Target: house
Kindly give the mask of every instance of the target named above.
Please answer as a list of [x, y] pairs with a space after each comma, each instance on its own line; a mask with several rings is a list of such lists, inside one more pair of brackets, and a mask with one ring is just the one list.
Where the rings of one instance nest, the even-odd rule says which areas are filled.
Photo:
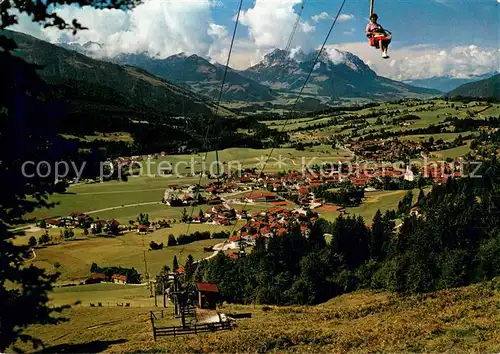
[[49, 227], [57, 227], [62, 226], [62, 222], [60, 220], [54, 219], [47, 219], [46, 221], [46, 225]]
[[409, 182], [413, 182], [415, 178], [414, 179], [414, 174], [411, 170], [409, 166], [408, 166], [404, 175], [404, 180], [411, 181]]
[[254, 202], [258, 203], [259, 202], [270, 202], [279, 201], [279, 200], [278, 196], [273, 193], [267, 192], [251, 192], [245, 194], [245, 197], [248, 202]]
[[91, 229], [96, 229], [99, 225], [102, 228], [106, 226], [107, 224], [108, 223], [104, 220], [96, 220], [95, 222], [91, 223]]
[[222, 199], [218, 196], [214, 196], [212, 197], [208, 200], [208, 204], [211, 205], [219, 205], [223, 203]]
[[112, 279], [113, 283], [120, 284], [127, 284], [127, 277], [123, 275], [115, 274], [110, 278]]
[[146, 234], [148, 231], [148, 226], [141, 224], [139, 225], [138, 225], [137, 229], [137, 233], [140, 234]]
[[78, 219], [86, 217], [87, 215], [83, 213], [79, 212], [72, 212], [68, 215], [75, 220], [79, 220]]
[[202, 309], [209, 309], [216, 310], [216, 304], [219, 299], [220, 294], [217, 285], [214, 283], [202, 282], [198, 282], [200, 283], [196, 283], [196, 288], [198, 292], [198, 306]]
[[90, 284], [99, 283], [103, 281], [105, 281], [105, 274], [101, 273], [92, 273], [89, 277], [85, 282], [86, 284]]
[[171, 206], [182, 206], [183, 204], [182, 196], [182, 192], [178, 191], [175, 186], [171, 187], [170, 187], [165, 190], [164, 195], [163, 202], [168, 205]]
[[418, 217], [421, 215], [421, 210], [419, 206], [414, 206], [410, 211], [410, 215], [414, 215]]

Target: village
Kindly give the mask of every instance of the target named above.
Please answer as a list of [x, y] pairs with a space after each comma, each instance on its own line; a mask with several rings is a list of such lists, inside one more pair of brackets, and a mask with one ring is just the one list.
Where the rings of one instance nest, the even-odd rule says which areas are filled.
[[[326, 208], [347, 214], [346, 206], [350, 202], [362, 203], [364, 192], [371, 192], [383, 189], [389, 181], [397, 188], [406, 189], [432, 184], [445, 183], [449, 177], [458, 178], [463, 175], [459, 161], [437, 163], [433, 162], [420, 168], [408, 167], [396, 168], [390, 165], [369, 164], [363, 171], [361, 163], [353, 167], [345, 163], [313, 166], [311, 172], [303, 173], [295, 171], [259, 174], [255, 171], [248, 171], [239, 176], [227, 176], [224, 181], [209, 181], [206, 185], [190, 184], [170, 184], [164, 191], [161, 201], [165, 206], [179, 209], [179, 222], [187, 223], [232, 226], [240, 220], [245, 220], [245, 224], [230, 235], [229, 241], [235, 248], [239, 248], [238, 240], [252, 244], [258, 236], [270, 237], [284, 235], [290, 224], [298, 223], [303, 233], [307, 233], [315, 219], [321, 217], [321, 211]], [[125, 232], [135, 232], [139, 234], [148, 234], [160, 229], [170, 227], [171, 220], [162, 219], [150, 221], [146, 215], [139, 215], [136, 220], [130, 220], [128, 224], [122, 224], [115, 219], [103, 220], [75, 210], [67, 216], [42, 220], [39, 224], [44, 228], [61, 228], [61, 238], [67, 238], [67, 229], [82, 228], [85, 235], [107, 234], [116, 236]], [[343, 194], [345, 203], [336, 203], [323, 195], [328, 192]], [[247, 211], [248, 206], [263, 207], [261, 211]], [[200, 206], [200, 213], [190, 213], [187, 209], [193, 209]]]

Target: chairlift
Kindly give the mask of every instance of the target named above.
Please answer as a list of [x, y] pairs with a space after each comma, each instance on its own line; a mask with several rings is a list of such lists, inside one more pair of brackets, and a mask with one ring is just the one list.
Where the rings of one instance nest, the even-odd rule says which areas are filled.
[[[392, 39], [392, 33], [388, 30], [379, 26], [382, 28], [378, 31], [376, 31], [372, 34], [367, 35], [369, 42], [370, 46], [379, 49], [380, 40], [381, 41], [386, 41], [388, 46]], [[370, 0], [370, 19], [374, 12], [374, 0]]]

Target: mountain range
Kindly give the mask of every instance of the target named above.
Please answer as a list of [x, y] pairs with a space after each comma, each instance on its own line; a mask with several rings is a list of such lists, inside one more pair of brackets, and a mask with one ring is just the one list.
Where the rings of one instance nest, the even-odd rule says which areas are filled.
[[[157, 116], [162, 117], [201, 114], [208, 114], [214, 111], [215, 107], [211, 101], [205, 100], [191, 91], [187, 90], [155, 76], [139, 68], [115, 64], [105, 61], [93, 59], [77, 52], [65, 49], [25, 34], [11, 31], [2, 31], [1, 34], [14, 39], [18, 47], [15, 51], [16, 55], [20, 56], [28, 62], [44, 66], [38, 73], [48, 83], [56, 86], [70, 102], [78, 106], [77, 110], [81, 112], [87, 110], [104, 115], [119, 111], [121, 115], [126, 115], [135, 120], [141, 120], [145, 117]], [[96, 110], [95, 104], [102, 105], [103, 110]]]
[[[182, 53], [163, 59], [155, 59], [143, 54], [123, 54], [109, 60], [113, 62], [120, 64], [130, 65], [141, 68], [156, 76], [166, 79], [174, 83], [188, 87], [198, 93], [217, 99], [220, 93], [220, 87], [225, 70], [225, 66], [213, 64], [206, 59], [194, 54], [189, 56]], [[228, 70], [226, 76], [223, 94], [223, 100], [232, 101], [270, 101], [276, 99], [276, 94], [272, 93], [268, 87], [244, 76], [234, 70]]]
[[[304, 91], [312, 94], [334, 98], [347, 98], [354, 97], [376, 99], [389, 99], [427, 95], [439, 95], [439, 91], [430, 89], [420, 88], [379, 76], [358, 57], [351, 53], [334, 49], [322, 50]], [[291, 54], [285, 50], [277, 49], [265, 56], [263, 61], [241, 72], [245, 76], [279, 90], [295, 91], [301, 88], [318, 55], [317, 51], [306, 54], [302, 52]]]
[[405, 80], [404, 82], [411, 85], [421, 87], [439, 90], [443, 92], [449, 92], [462, 85], [465, 84], [482, 80], [487, 79], [499, 73], [497, 72], [491, 72], [481, 75], [471, 75], [467, 77], [463, 78], [457, 78], [449, 75], [443, 76], [435, 76], [430, 78], [422, 79]]
[[[304, 91], [304, 96], [310, 95], [316, 98], [321, 95], [324, 101], [341, 98], [395, 99], [407, 97], [425, 97], [441, 94], [438, 90], [417, 87], [379, 76], [358, 57], [348, 52], [330, 49], [322, 52]], [[317, 56], [317, 52], [305, 53], [299, 51], [293, 54], [284, 50], [277, 49], [265, 56], [261, 62], [245, 70], [228, 69], [224, 91], [223, 100], [230, 101], [273, 101], [281, 94], [296, 94], [303, 84]], [[144, 53], [139, 54], [124, 54], [103, 59], [116, 63], [139, 67], [159, 77], [191, 89], [199, 94], [215, 98], [219, 95], [221, 79], [224, 71], [224, 66], [210, 61], [197, 55], [188, 55], [181, 53], [163, 59], [152, 58]], [[100, 49], [98, 44], [91, 42], [82, 45], [66, 43], [65, 47], [89, 55], [95, 54]]]

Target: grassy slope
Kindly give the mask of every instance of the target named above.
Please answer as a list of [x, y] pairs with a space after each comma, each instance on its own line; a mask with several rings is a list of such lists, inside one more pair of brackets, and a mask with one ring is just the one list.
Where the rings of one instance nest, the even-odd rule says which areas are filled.
[[274, 307], [264, 312], [262, 306], [245, 306], [225, 305], [220, 312], [252, 312], [252, 318], [238, 320], [238, 328], [230, 332], [220, 332], [209, 334], [160, 338], [154, 344], [148, 320], [148, 308], [90, 308], [82, 305], [66, 312], [72, 321], [55, 326], [33, 326], [29, 331], [45, 340], [51, 352], [61, 350], [62, 346], [70, 346], [69, 351], [83, 350], [88, 351], [126, 352], [142, 350], [150, 350], [156, 352], [181, 352], [186, 353], [203, 352], [282, 352], [286, 347], [290, 352], [341, 353], [407, 352], [498, 352], [500, 348], [500, 336], [498, 304], [500, 300], [500, 285], [498, 281], [423, 295], [401, 297], [385, 292], [381, 293], [362, 291], [337, 297], [324, 304], [308, 307]]
[[105, 283], [93, 284], [79, 286], [59, 287], [54, 289], [49, 298], [52, 304], [56, 306], [67, 305], [71, 305], [78, 301], [81, 307], [89, 307], [89, 303], [96, 303], [100, 302], [105, 306], [116, 306], [116, 303], [129, 303], [133, 307], [150, 307], [154, 305], [154, 299], [150, 297], [150, 292], [148, 286], [144, 285], [139, 286], [135, 285], [128, 285]]

